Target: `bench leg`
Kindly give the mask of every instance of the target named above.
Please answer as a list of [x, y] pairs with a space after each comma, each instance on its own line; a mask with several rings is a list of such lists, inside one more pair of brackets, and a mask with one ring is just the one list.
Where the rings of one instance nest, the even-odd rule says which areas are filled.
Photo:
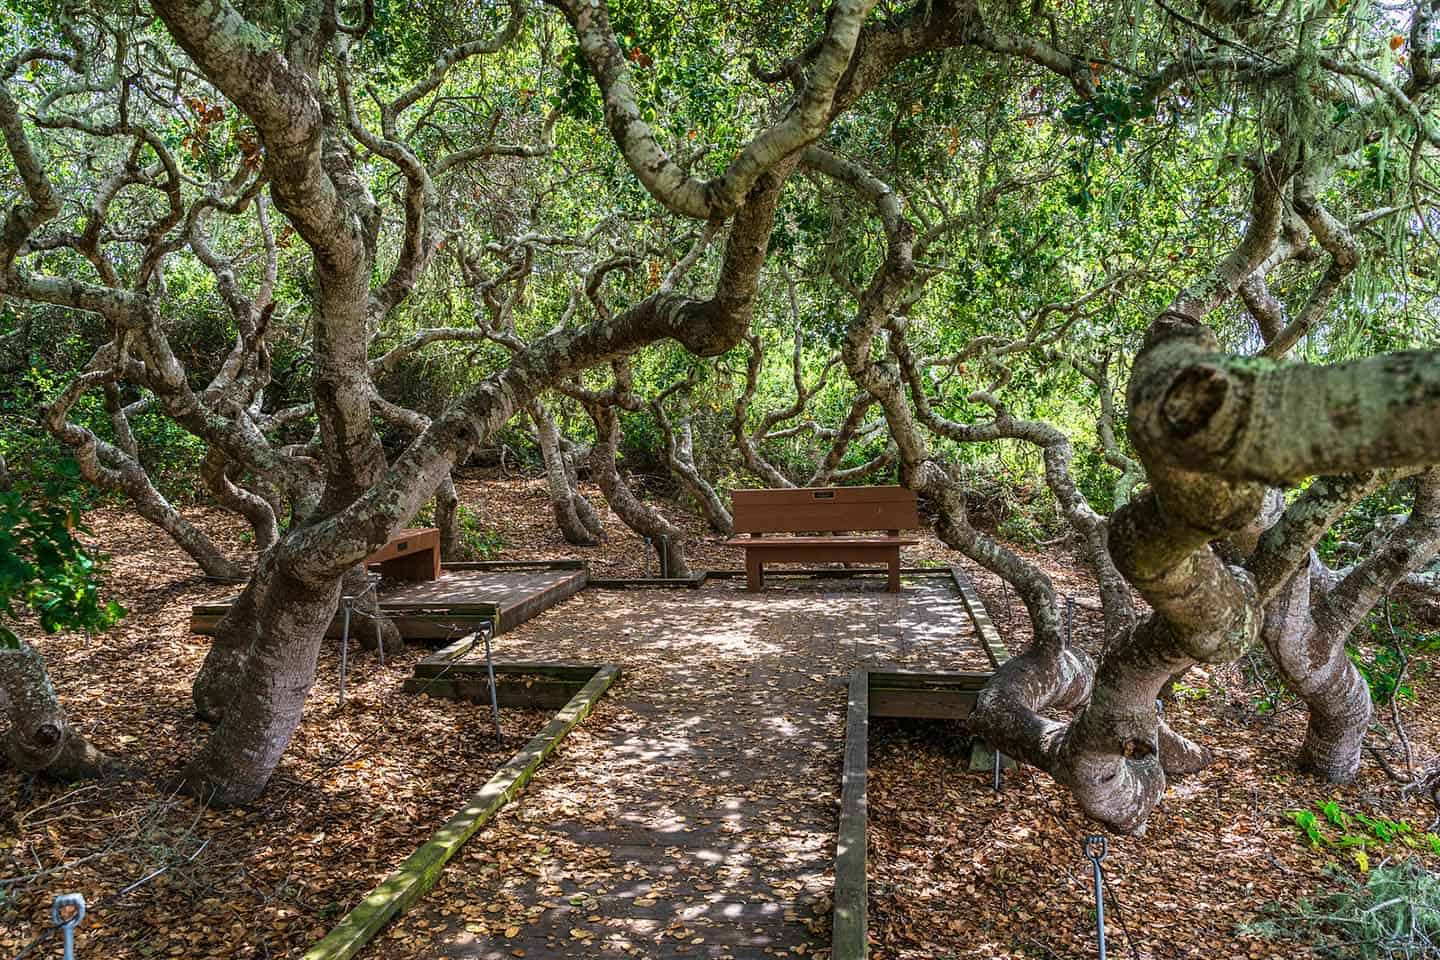
[[760, 558], [756, 553], [747, 551], [746, 556], [747, 590], [751, 592], [758, 592], [762, 590], [764, 585], [763, 574], [763, 568]]
[[888, 592], [895, 593], [900, 592], [900, 565], [898, 547], [893, 554], [888, 558], [888, 568], [889, 572], [888, 583]]

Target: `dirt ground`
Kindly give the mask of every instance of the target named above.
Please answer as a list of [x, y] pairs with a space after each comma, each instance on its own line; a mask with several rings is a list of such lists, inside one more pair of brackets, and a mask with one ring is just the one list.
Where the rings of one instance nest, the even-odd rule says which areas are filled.
[[[1178, 730], [1215, 750], [1218, 760], [1199, 774], [1173, 781], [1142, 837], [1108, 837], [1107, 949], [1113, 957], [1285, 958], [1311, 954], [1304, 945], [1261, 938], [1247, 928], [1274, 906], [1288, 914], [1297, 901], [1340, 889], [1334, 871], [1359, 878], [1360, 866], [1349, 852], [1310, 845], [1287, 814], [1333, 798], [1348, 813], [1408, 821], [1424, 832], [1438, 811], [1408, 797], [1368, 758], [1355, 782], [1337, 788], [1296, 772], [1291, 761], [1305, 734], [1304, 704], [1285, 694], [1274, 712], [1263, 707], [1267, 690], [1238, 665], [1211, 672], [1196, 669], [1185, 679], [1186, 692], [1166, 713]], [[1093, 828], [1065, 790], [1033, 769], [1006, 770], [996, 795], [989, 771], [971, 772], [967, 738], [958, 724], [884, 720], [872, 728], [869, 778], [871, 931], [874, 960], [943, 960], [968, 956], [1078, 958], [1097, 955], [1092, 870], [1080, 847]], [[1077, 641], [1096, 654], [1104, 631], [1097, 591], [1078, 560], [1060, 551], [1019, 550], [1047, 570], [1060, 594], [1075, 597], [1074, 632]], [[1423, 653], [1413, 665], [1414, 697], [1401, 711], [1420, 766], [1440, 755], [1440, 729], [1433, 706], [1440, 701], [1440, 682]], [[989, 574], [971, 569], [991, 615], [1012, 653], [1030, 633], [1015, 591]], [[1398, 842], [1369, 848], [1370, 860], [1424, 855], [1435, 867], [1440, 859]], [[1377, 711], [1376, 745], [1388, 741], [1389, 709]]]
[[[40, 641], [61, 698], [81, 731], [143, 775], [120, 786], [56, 785], [0, 769], [0, 956], [13, 957], [45, 925], [50, 895], [76, 889], [97, 905], [81, 930], [79, 957], [294, 957], [426, 836], [544, 721], [540, 714], [508, 713], [503, 748], [496, 748], [480, 708], [407, 696], [399, 689], [421, 649], [393, 658], [383, 670], [369, 653], [353, 657], [345, 708], [336, 708], [337, 645], [327, 643], [302, 727], [267, 793], [248, 811], [207, 812], [155, 785], [176, 771], [207, 734], [191, 709], [189, 686], [209, 644], [186, 627], [190, 604], [226, 598], [235, 588], [208, 584], [169, 541], [125, 510], [104, 507], [88, 516], [97, 543], [111, 555], [107, 590], [130, 614], [103, 637], [59, 636]], [[1252, 677], [1232, 668], [1193, 675], [1170, 717], [1180, 729], [1215, 748], [1220, 759], [1208, 770], [1172, 785], [1143, 838], [1110, 839], [1110, 949], [1115, 956], [1294, 957], [1296, 947], [1257, 939], [1241, 929], [1265, 906], [1328, 890], [1327, 866], [1355, 874], [1359, 865], [1303, 842], [1286, 812], [1334, 797], [1348, 810], [1427, 824], [1434, 812], [1405, 800], [1372, 762], [1353, 785], [1334, 789], [1294, 773], [1288, 762], [1303, 730], [1303, 711], [1282, 698], [1276, 712], [1259, 709], [1264, 692]], [[1066, 794], [1038, 772], [1009, 771], [1000, 795], [991, 794], [987, 774], [969, 773], [959, 731], [942, 726], [892, 723], [877, 726], [871, 742], [871, 929], [876, 960], [972, 956], [1093, 957], [1093, 906], [1079, 838], [1090, 829]], [[555, 534], [540, 478], [461, 480], [461, 501], [504, 540], [500, 558], [581, 557], [597, 576], [656, 575], [655, 556], [600, 505], [609, 536], [599, 548], [571, 548]], [[1100, 620], [1093, 588], [1072, 558], [1057, 548], [1029, 554], [1050, 568], [1060, 592], [1076, 597], [1076, 637], [1093, 646]], [[1440, 752], [1433, 711], [1440, 685], [1416, 666], [1415, 699], [1403, 709], [1420, 760]], [[971, 569], [993, 617], [1012, 651], [1029, 634], [1013, 591]], [[693, 539], [696, 568], [737, 568], [741, 558], [681, 508], [661, 506]], [[238, 527], [219, 513], [198, 508], [187, 512], [241, 555]], [[928, 535], [906, 563], [950, 563], [956, 558]], [[53, 940], [29, 955], [59, 955]]]
[[[160, 786], [203, 741], [208, 729], [194, 716], [189, 686], [208, 648], [208, 639], [188, 634], [190, 605], [227, 598], [236, 588], [208, 584], [183, 554], [144, 522], [120, 509], [104, 508], [87, 517], [96, 539], [110, 555], [108, 593], [130, 611], [119, 626], [100, 637], [56, 636], [41, 640], [53, 681], [72, 721], [103, 750], [139, 770], [140, 778], [117, 785], [64, 785], [24, 776], [0, 765], [0, 956], [11, 958], [49, 925], [50, 898], [60, 892], [81, 891], [90, 907], [76, 939], [78, 957], [280, 957], [297, 955], [419, 845], [549, 718], [546, 712], [503, 711], [504, 744], [496, 745], [488, 712], [476, 706], [407, 695], [400, 688], [426, 650], [415, 647], [379, 666], [373, 654], [352, 651], [344, 708], [337, 707], [338, 643], [327, 642], [302, 724], [266, 793], [248, 810], [206, 811]], [[217, 533], [236, 529], [222, 517], [200, 509], [192, 516]], [[54, 940], [37, 946], [31, 957], [59, 956]]]

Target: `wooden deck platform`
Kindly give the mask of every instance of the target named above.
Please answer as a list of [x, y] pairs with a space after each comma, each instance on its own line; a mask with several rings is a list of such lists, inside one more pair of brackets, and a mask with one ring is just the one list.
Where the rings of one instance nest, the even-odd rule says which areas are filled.
[[[438, 580], [387, 583], [380, 596], [381, 610], [393, 620], [405, 640], [449, 641], [476, 629], [483, 621], [491, 621], [496, 634], [506, 632], [584, 589], [587, 572], [577, 565], [524, 568], [510, 565], [485, 566], [456, 564], [444, 567]], [[211, 635], [231, 603], [202, 604], [192, 607], [191, 632], [203, 635]], [[343, 618], [338, 614], [329, 629], [329, 636], [340, 636]]]
[[[699, 590], [590, 591], [501, 638], [494, 647], [497, 660], [601, 659], [624, 664], [626, 674], [550, 765], [540, 770], [525, 802], [507, 810], [473, 841], [464, 869], [447, 869], [436, 889], [377, 939], [370, 948], [379, 960], [416, 957], [489, 959], [606, 957], [707, 958], [809, 957], [829, 950], [833, 875], [849, 683], [853, 669], [986, 672], [990, 666], [957, 589], [947, 577], [915, 577], [897, 594], [886, 593], [884, 580], [778, 580], [763, 594], [746, 593], [742, 583], [709, 582]], [[479, 680], [473, 649], [444, 676], [459, 685]]]

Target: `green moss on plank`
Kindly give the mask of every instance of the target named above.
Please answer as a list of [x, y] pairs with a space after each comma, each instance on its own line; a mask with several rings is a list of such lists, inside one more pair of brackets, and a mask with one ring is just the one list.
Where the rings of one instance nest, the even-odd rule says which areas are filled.
[[835, 960], [865, 960], [868, 954], [867, 879], [867, 788], [868, 754], [869, 678], [862, 666], [852, 673], [849, 689], [840, 817], [837, 832], [831, 957]]
[[982, 647], [992, 666], [997, 668], [1011, 657], [969, 577], [957, 566], [951, 568], [951, 574], [965, 606], [980, 637]]
[[461, 809], [332, 929], [330, 933], [303, 955], [303, 960], [349, 960], [390, 920], [401, 913], [434, 886], [444, 866], [474, 834], [529, 782], [542, 762], [589, 712], [618, 676], [619, 668], [611, 664], [599, 668], [592, 679], [528, 744], [495, 773], [465, 807]]

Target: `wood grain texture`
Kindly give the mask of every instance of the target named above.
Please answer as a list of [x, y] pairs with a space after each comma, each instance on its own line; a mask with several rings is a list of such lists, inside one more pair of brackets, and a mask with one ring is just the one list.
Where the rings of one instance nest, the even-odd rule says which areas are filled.
[[554, 718], [486, 782], [475, 796], [334, 927], [324, 938], [303, 955], [303, 960], [348, 960], [356, 955], [384, 925], [431, 889], [439, 878], [442, 869], [461, 847], [527, 784], [541, 764], [575, 726], [589, 714], [595, 704], [620, 674], [615, 665], [598, 666], [593, 677]]

